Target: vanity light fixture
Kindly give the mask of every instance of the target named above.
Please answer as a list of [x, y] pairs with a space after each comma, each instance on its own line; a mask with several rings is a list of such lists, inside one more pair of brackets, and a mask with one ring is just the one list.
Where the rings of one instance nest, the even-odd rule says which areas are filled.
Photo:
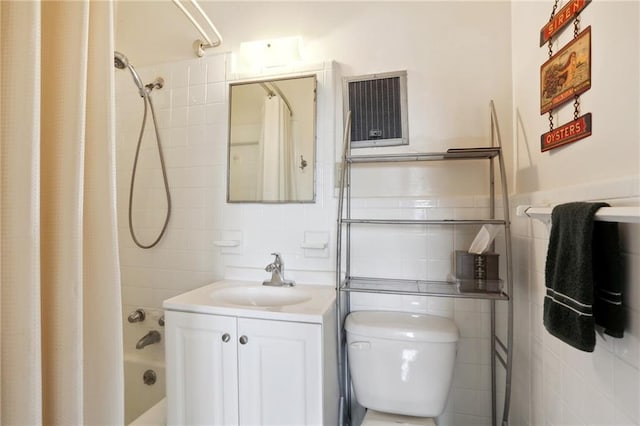
[[236, 71], [245, 74], [254, 74], [269, 73], [270, 70], [277, 69], [280, 71], [291, 67], [301, 61], [301, 37], [295, 36], [275, 39], [244, 42], [240, 44], [239, 52], [235, 61]]

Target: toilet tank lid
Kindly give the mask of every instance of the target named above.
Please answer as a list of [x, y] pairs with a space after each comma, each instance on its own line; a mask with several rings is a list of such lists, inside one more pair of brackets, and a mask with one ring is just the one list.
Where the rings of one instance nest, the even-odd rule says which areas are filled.
[[346, 319], [344, 328], [347, 332], [367, 337], [411, 341], [442, 343], [456, 342], [459, 338], [458, 328], [451, 319], [434, 315], [387, 311], [357, 311], [349, 314]]

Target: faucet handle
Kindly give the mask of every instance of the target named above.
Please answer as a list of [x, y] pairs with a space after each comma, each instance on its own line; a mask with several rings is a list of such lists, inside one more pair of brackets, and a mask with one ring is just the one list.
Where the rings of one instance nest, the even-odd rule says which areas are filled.
[[278, 252], [274, 252], [270, 254], [274, 256], [275, 256], [274, 263], [282, 265], [285, 263], [282, 260], [281, 254]]
[[128, 322], [131, 323], [141, 322], [145, 320], [146, 315], [145, 311], [141, 308], [139, 308], [129, 314], [128, 318]]
[[265, 271], [270, 272], [274, 272], [272, 271], [276, 270], [280, 271], [283, 265], [283, 264], [280, 253], [276, 252], [270, 254], [276, 257], [275, 258], [273, 262], [269, 264], [265, 267]]

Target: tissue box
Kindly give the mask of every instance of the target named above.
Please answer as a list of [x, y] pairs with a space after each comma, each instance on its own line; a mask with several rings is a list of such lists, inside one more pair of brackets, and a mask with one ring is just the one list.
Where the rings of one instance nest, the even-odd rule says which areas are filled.
[[456, 278], [459, 280], [499, 280], [499, 254], [491, 252], [480, 254], [474, 254], [466, 251], [458, 250], [456, 253]]

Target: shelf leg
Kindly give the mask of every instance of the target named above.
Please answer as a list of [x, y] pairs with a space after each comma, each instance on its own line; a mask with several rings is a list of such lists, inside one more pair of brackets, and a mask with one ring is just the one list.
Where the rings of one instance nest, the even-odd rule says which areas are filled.
[[491, 352], [490, 362], [491, 368], [491, 412], [492, 426], [497, 426], [497, 409], [496, 405], [497, 401], [497, 388], [496, 365], [496, 309], [495, 300], [490, 300], [490, 316], [491, 336], [490, 334]]

